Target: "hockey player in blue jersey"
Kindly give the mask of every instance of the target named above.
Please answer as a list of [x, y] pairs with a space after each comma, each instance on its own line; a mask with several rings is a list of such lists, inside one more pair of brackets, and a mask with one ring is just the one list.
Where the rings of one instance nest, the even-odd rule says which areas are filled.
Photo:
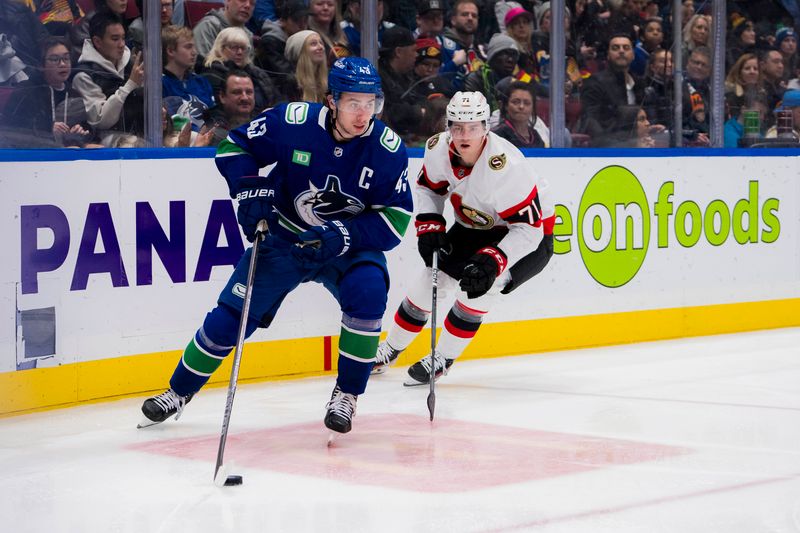
[[[387, 297], [389, 278], [384, 253], [399, 244], [410, 220], [413, 209], [411, 193], [407, 183], [407, 154], [398, 135], [373, 116], [380, 112], [383, 99], [378, 73], [373, 65], [363, 58], [350, 57], [337, 60], [329, 71], [327, 105], [298, 102], [279, 105], [232, 132], [217, 148], [216, 165], [228, 184], [231, 197], [238, 199], [237, 218], [247, 239], [253, 242], [259, 220], [268, 221], [269, 234], [258, 248], [259, 258], [246, 330], [248, 336], [259, 327], [269, 327], [286, 295], [300, 284], [311, 280], [322, 284], [337, 299], [342, 311], [337, 381], [325, 411], [324, 425], [341, 434], [350, 431], [358, 397], [364, 392], [375, 358]], [[171, 378], [169, 390], [143, 402], [144, 426], [159, 423], [180, 412], [234, 348], [252, 247], [245, 252], [219, 299], [185, 350]], [[259, 169], [276, 163], [266, 177], [259, 176]]]

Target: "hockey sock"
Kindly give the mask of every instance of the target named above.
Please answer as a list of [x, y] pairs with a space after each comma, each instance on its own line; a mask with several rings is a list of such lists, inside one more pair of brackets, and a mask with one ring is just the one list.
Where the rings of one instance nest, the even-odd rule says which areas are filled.
[[[170, 387], [178, 394], [182, 396], [195, 393], [200, 390], [235, 346], [239, 319], [232, 310], [224, 306], [218, 306], [207, 315], [203, 325], [196, 333], [185, 349], [183, 355], [170, 380]], [[257, 323], [250, 318], [247, 325], [246, 337], [250, 335], [256, 329]]]
[[342, 391], [351, 394], [359, 395], [364, 393], [369, 375], [374, 365], [381, 327], [381, 319], [358, 319], [343, 314], [339, 343], [338, 374], [337, 382]]
[[427, 323], [430, 312], [419, 307], [414, 304], [406, 297], [399, 307], [395, 315], [393, 324], [386, 340], [391, 347], [401, 351], [406, 349]]
[[466, 348], [479, 329], [483, 316], [488, 312], [469, 307], [456, 299], [444, 322], [444, 328], [438, 340], [437, 349], [446, 359], [456, 359]]

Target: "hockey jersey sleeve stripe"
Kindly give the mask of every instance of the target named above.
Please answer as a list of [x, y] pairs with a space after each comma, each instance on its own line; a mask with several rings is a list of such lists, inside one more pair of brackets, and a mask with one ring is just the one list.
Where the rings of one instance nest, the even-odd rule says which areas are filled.
[[556, 220], [555, 214], [551, 216], [546, 218], [542, 220], [543, 226], [544, 235], [552, 235], [553, 233], [554, 227]]
[[390, 229], [398, 239], [402, 240], [403, 236], [408, 228], [411, 218], [411, 214], [403, 210], [392, 207], [385, 207], [378, 210], [379, 215], [384, 219]]
[[248, 153], [238, 145], [231, 141], [229, 136], [220, 142], [217, 148], [216, 157], [227, 157], [245, 154]]
[[440, 182], [436, 182], [431, 181], [427, 174], [424, 164], [417, 179], [417, 184], [428, 189], [439, 195], [445, 195], [450, 184], [446, 181]]
[[537, 198], [538, 192], [536, 185], [525, 200], [499, 213], [499, 214], [504, 220], [521, 212], [529, 206], [536, 210], [536, 218], [537, 220], [541, 218], [541, 210], [538, 206], [539, 203]]

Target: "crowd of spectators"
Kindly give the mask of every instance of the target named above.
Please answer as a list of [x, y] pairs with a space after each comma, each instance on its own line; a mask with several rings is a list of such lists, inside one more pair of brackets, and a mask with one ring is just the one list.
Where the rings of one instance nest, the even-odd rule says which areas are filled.
[[[797, 49], [797, 31], [800, 26], [800, 0], [728, 0], [726, 4], [726, 44], [724, 57], [713, 57], [711, 1], [683, 0], [680, 23], [672, 18], [672, 0], [565, 0], [565, 58], [550, 57], [551, 3], [538, 0], [376, 0], [378, 65], [386, 98], [382, 119], [411, 146], [422, 146], [428, 136], [443, 130], [446, 101], [459, 89], [483, 92], [492, 109], [491, 128], [520, 147], [550, 147], [550, 116], [564, 112], [567, 145], [601, 147], [710, 146], [713, 108], [712, 75], [716, 61], [724, 61], [724, 146], [734, 147], [775, 140], [790, 145], [800, 139], [800, 66]], [[228, 132], [267, 108], [285, 101], [325, 102], [328, 67], [339, 57], [361, 54], [361, 0], [216, 0], [205, 5], [204, 16], [195, 18], [199, 0], [161, 0], [162, 84], [162, 127], [165, 146], [208, 146], [217, 144]], [[144, 28], [141, 0], [3, 0], [0, 4], [0, 147], [97, 147], [144, 146], [144, 129]], [[565, 110], [550, 110], [552, 67], [564, 68]], [[681, 124], [675, 124], [676, 76], [680, 75]], [[672, 61], [680, 50], [681, 65]]]

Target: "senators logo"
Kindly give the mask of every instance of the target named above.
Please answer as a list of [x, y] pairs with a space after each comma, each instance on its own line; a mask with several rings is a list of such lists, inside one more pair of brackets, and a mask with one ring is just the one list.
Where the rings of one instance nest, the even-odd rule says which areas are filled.
[[462, 197], [458, 194], [454, 193], [450, 197], [451, 204], [453, 205], [455, 215], [461, 219], [466, 224], [477, 229], [491, 229], [494, 225], [494, 220], [492, 216], [462, 203]]
[[439, 140], [439, 135], [441, 134], [437, 134], [428, 139], [427, 144], [427, 148], [430, 150], [434, 148], [438, 142]]
[[494, 155], [489, 157], [488, 163], [491, 169], [496, 170], [501, 170], [505, 166], [507, 162], [507, 158], [505, 154], [500, 154], [498, 155]]

